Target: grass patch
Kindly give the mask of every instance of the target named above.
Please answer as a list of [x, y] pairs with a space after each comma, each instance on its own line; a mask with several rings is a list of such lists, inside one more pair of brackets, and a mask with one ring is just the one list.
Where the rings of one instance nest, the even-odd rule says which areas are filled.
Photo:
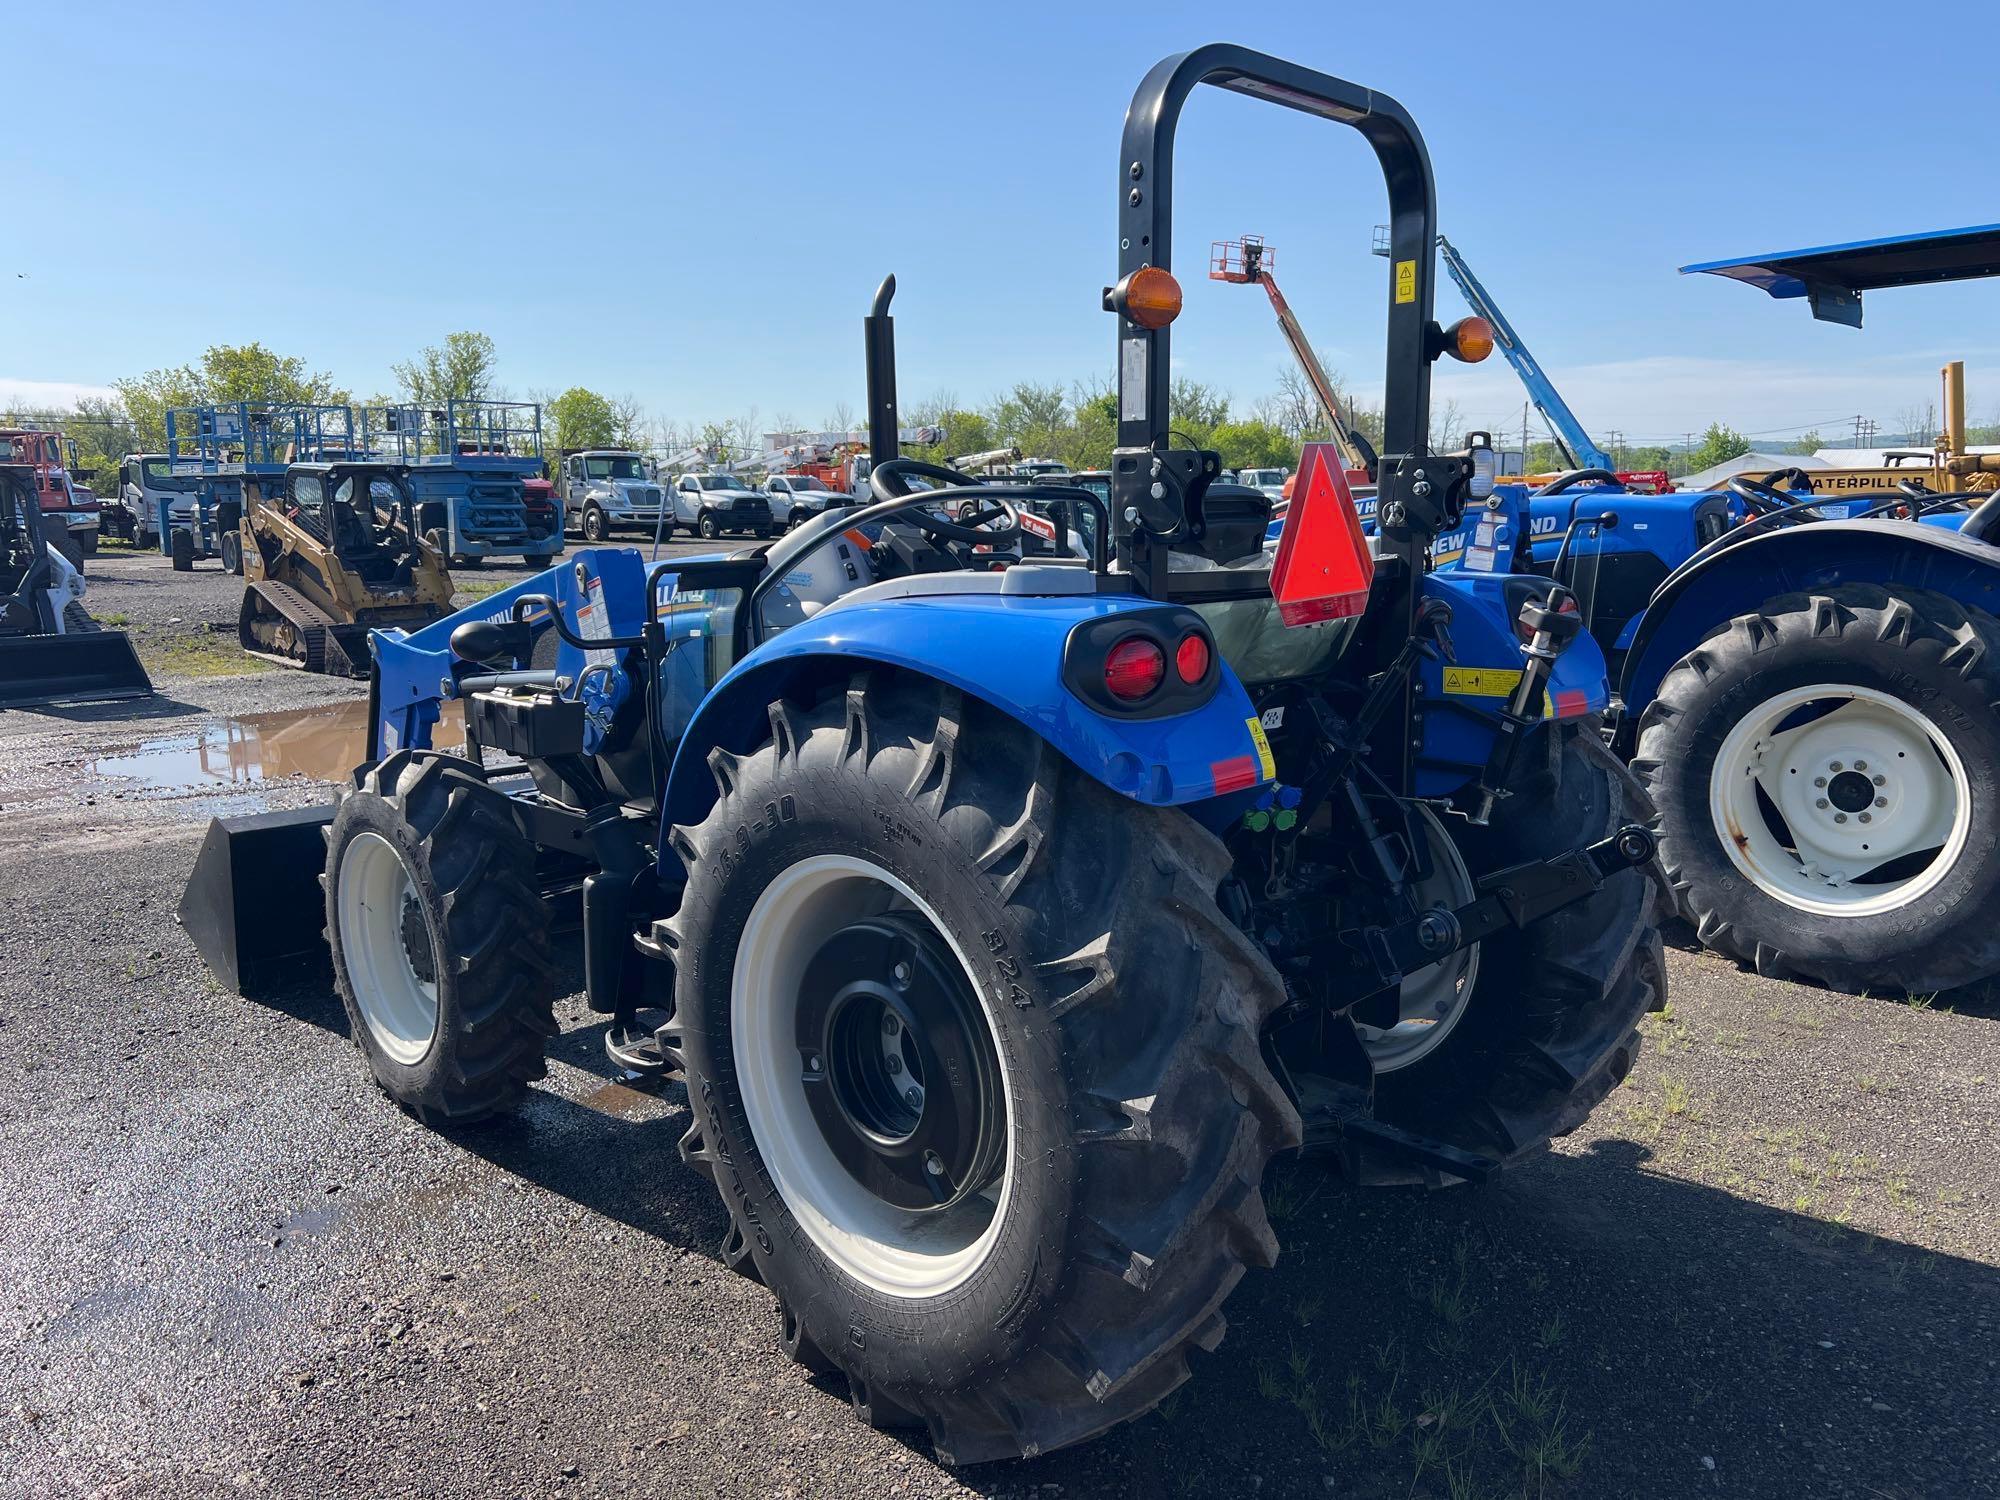
[[277, 670], [276, 665], [245, 653], [233, 634], [203, 632], [199, 634], [136, 634], [132, 644], [150, 675], [185, 678], [214, 678]]
[[454, 599], [476, 600], [493, 594], [517, 581], [516, 579], [501, 579], [470, 581], [464, 581], [454, 578]]

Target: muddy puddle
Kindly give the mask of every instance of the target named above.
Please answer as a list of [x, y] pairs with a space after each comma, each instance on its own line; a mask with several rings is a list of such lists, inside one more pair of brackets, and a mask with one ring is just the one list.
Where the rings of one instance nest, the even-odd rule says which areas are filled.
[[[225, 718], [199, 728], [144, 741], [131, 751], [90, 761], [86, 769], [91, 775], [136, 783], [140, 795], [242, 789], [261, 783], [297, 778], [344, 784], [365, 753], [367, 704], [363, 699], [314, 708]], [[464, 746], [462, 705], [448, 701], [433, 734], [433, 748], [456, 751]]]

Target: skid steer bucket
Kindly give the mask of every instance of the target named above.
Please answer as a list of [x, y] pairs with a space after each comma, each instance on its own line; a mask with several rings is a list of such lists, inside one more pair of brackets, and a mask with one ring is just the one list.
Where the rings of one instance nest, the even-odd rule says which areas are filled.
[[252, 999], [306, 980], [324, 979], [330, 963], [323, 938], [324, 904], [319, 878], [325, 864], [324, 829], [331, 823], [333, 807], [325, 806], [212, 820], [177, 910], [177, 918], [210, 971], [229, 989]]
[[0, 709], [55, 704], [79, 704], [147, 697], [155, 691], [126, 634], [112, 631], [89, 631], [64, 634], [0, 636]]

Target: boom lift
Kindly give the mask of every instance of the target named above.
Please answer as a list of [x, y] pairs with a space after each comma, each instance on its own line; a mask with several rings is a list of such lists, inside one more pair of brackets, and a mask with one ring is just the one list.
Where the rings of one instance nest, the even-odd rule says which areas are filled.
[[1369, 441], [1340, 406], [1338, 396], [1275, 279], [1275, 251], [1260, 236], [1245, 234], [1240, 240], [1212, 242], [1209, 278], [1236, 284], [1259, 284], [1266, 291], [1282, 333], [1327, 416], [1333, 438], [1352, 483], [1374, 484], [1377, 458]]
[[[1532, 355], [1528, 347], [1458, 251], [1441, 233], [1436, 240], [1440, 259], [1472, 310], [1490, 323], [1502, 353], [1521, 382], [1570, 469], [1598, 470], [1616, 474], [1617, 480], [1635, 491], [1662, 493], [1673, 487], [1665, 471], [1615, 471], [1613, 457], [1597, 446]], [[1557, 475], [1527, 476], [1524, 482], [1541, 485]]]

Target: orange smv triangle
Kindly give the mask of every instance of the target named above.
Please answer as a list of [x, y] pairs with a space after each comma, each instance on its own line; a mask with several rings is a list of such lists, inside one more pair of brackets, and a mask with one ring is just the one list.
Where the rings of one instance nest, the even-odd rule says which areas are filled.
[[1358, 615], [1366, 609], [1375, 562], [1356, 510], [1346, 474], [1331, 443], [1308, 443], [1303, 449], [1292, 499], [1279, 538], [1271, 574], [1271, 589], [1284, 625], [1299, 626]]

